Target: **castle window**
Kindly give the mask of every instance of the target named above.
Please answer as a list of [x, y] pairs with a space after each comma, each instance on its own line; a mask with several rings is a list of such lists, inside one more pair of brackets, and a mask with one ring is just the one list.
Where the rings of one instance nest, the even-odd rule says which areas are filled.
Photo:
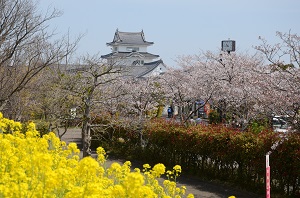
[[127, 47], [126, 50], [132, 52], [138, 52], [139, 50], [139, 48], [137, 47]]
[[132, 65], [144, 65], [144, 60], [136, 60], [134, 61], [133, 61]]

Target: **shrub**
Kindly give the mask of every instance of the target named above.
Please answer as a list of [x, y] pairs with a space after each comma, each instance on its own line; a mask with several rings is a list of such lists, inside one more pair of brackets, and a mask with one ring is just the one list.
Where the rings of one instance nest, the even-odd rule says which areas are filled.
[[210, 112], [208, 118], [210, 124], [217, 124], [221, 122], [221, 118], [219, 114], [216, 110], [214, 110]]
[[178, 164], [182, 166], [184, 171], [193, 174], [209, 179], [216, 179], [237, 184], [238, 186], [263, 193], [265, 188], [265, 155], [271, 151], [270, 159], [272, 186], [272, 192], [281, 194], [279, 196], [288, 195], [297, 196], [300, 192], [299, 182], [300, 180], [300, 149], [300, 134], [292, 133], [286, 136], [276, 133], [271, 130], [249, 131], [242, 132], [235, 129], [226, 127], [222, 125], [209, 125], [185, 126], [178, 123], [161, 119], [154, 119], [144, 125], [142, 136], [145, 143], [144, 147], [130, 145], [132, 144], [136, 145], [139, 138], [130, 135], [129, 131], [124, 130], [123, 132], [118, 134], [118, 137], [122, 137], [126, 140], [123, 147], [131, 148], [130, 153], [140, 153], [133, 156], [141, 160], [154, 163], [162, 162], [169, 167], [173, 164]]

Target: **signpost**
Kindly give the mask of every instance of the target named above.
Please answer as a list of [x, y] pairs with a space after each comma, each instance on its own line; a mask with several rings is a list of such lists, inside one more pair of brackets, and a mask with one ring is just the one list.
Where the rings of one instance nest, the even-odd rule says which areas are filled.
[[269, 156], [267, 153], [266, 158], [266, 198], [270, 198], [270, 187], [271, 189], [270, 184], [270, 171], [269, 160]]
[[225, 40], [221, 42], [221, 50], [224, 51], [228, 52], [229, 53], [233, 51], [235, 51], [236, 42], [233, 40]]

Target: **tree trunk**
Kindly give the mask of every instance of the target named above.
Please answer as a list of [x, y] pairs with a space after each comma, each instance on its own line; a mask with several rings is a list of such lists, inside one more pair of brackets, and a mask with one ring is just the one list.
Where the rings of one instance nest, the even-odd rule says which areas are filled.
[[0, 101], [0, 111], [3, 111], [8, 101], [9, 100], [4, 100]]
[[83, 122], [82, 132], [82, 136], [83, 152], [83, 157], [91, 156], [91, 148], [90, 150], [91, 143], [90, 130], [91, 126], [90, 128], [90, 123], [86, 121]]
[[85, 103], [84, 113], [83, 117], [82, 132], [82, 139], [83, 153], [83, 157], [91, 156], [91, 151], [90, 147], [91, 145], [90, 128], [90, 104], [91, 100], [90, 97], [87, 97]]

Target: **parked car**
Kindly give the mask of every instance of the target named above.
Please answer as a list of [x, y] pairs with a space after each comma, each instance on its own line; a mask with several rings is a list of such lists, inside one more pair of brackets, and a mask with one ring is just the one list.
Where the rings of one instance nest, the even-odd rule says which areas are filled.
[[273, 129], [275, 132], [279, 132], [284, 133], [288, 132], [290, 128], [287, 121], [285, 117], [281, 116], [274, 116], [272, 119], [272, 123]]

